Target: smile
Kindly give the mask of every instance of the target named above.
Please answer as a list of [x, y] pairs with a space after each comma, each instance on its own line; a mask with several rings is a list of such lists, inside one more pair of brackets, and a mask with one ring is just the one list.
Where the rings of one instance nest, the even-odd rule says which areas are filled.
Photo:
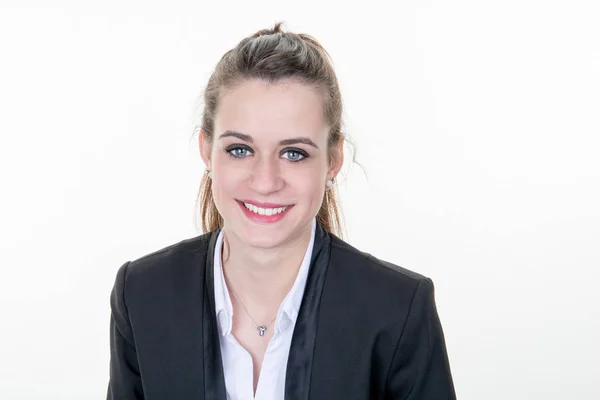
[[285, 205], [274, 203], [257, 203], [261, 206], [256, 205], [254, 201], [250, 200], [236, 200], [240, 207], [240, 208], [247, 218], [254, 222], [258, 223], [262, 225], [275, 223], [282, 220], [294, 207], [294, 205]]
[[246, 203], [244, 201], [243, 205], [244, 203], [245, 208], [254, 213], [260, 215], [270, 216], [274, 215], [279, 214], [285, 211], [289, 206], [285, 206], [277, 208], [264, 208], [256, 206], [252, 204]]

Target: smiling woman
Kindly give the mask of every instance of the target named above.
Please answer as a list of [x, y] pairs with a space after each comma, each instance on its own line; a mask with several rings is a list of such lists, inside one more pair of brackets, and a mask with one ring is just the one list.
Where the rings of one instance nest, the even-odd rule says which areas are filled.
[[119, 270], [112, 293], [111, 354], [108, 399], [401, 399], [412, 400], [455, 399], [454, 391], [442, 328], [436, 311], [433, 284], [429, 278], [364, 253], [343, 241], [334, 181], [344, 162], [341, 95], [334, 71], [324, 48], [311, 36], [283, 31], [278, 23], [273, 29], [260, 31], [242, 41], [220, 59], [204, 93], [205, 106], [199, 138], [199, 152], [207, 168], [200, 185], [199, 200], [204, 233], [124, 264]]

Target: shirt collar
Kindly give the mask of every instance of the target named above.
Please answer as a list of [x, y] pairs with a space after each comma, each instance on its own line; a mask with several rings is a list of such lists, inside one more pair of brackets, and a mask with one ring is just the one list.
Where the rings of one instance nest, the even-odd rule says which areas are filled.
[[[313, 218], [311, 236], [309, 243], [292, 288], [288, 293], [280, 305], [275, 323], [275, 332], [281, 331], [291, 324], [295, 324], [302, 300], [307, 280], [314, 243], [316, 227], [316, 218]], [[220, 334], [224, 336], [231, 333], [232, 325], [233, 307], [225, 279], [222, 266], [221, 254], [223, 243], [223, 230], [220, 230], [215, 246], [214, 255], [214, 280], [215, 308]]]

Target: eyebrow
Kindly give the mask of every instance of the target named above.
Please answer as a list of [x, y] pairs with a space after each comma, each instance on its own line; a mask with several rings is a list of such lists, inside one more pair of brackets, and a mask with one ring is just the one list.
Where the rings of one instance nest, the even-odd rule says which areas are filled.
[[[319, 149], [317, 145], [310, 139], [306, 137], [297, 137], [283, 140], [282, 139], [279, 143], [280, 146], [291, 145], [300, 143], [302, 144], [306, 144]], [[253, 143], [253, 138], [249, 135], [234, 131], [230, 131], [228, 130], [219, 136], [219, 140], [226, 137], [235, 137], [246, 142]]]

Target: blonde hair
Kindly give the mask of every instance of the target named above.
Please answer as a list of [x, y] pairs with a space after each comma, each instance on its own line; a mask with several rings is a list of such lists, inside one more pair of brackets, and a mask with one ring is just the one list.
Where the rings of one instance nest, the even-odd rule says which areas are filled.
[[[280, 21], [271, 29], [263, 29], [240, 41], [236, 47], [226, 52], [215, 67], [203, 95], [204, 107], [200, 132], [208, 143], [212, 143], [214, 135], [214, 124], [220, 96], [224, 91], [247, 79], [261, 79], [273, 84], [284, 79], [292, 79], [318, 89], [324, 95], [324, 116], [329, 127], [328, 148], [328, 157], [330, 162], [336, 154], [336, 148], [340, 140], [349, 140], [342, 132], [342, 99], [337, 79], [328, 53], [314, 38], [308, 35], [282, 31]], [[223, 227], [223, 219], [216, 207], [212, 193], [212, 180], [203, 173], [196, 201], [196, 210], [200, 209], [202, 232], [209, 232]], [[327, 231], [343, 238], [341, 210], [338, 199], [337, 185], [335, 184], [325, 192], [323, 201], [316, 217], [319, 224]]]

